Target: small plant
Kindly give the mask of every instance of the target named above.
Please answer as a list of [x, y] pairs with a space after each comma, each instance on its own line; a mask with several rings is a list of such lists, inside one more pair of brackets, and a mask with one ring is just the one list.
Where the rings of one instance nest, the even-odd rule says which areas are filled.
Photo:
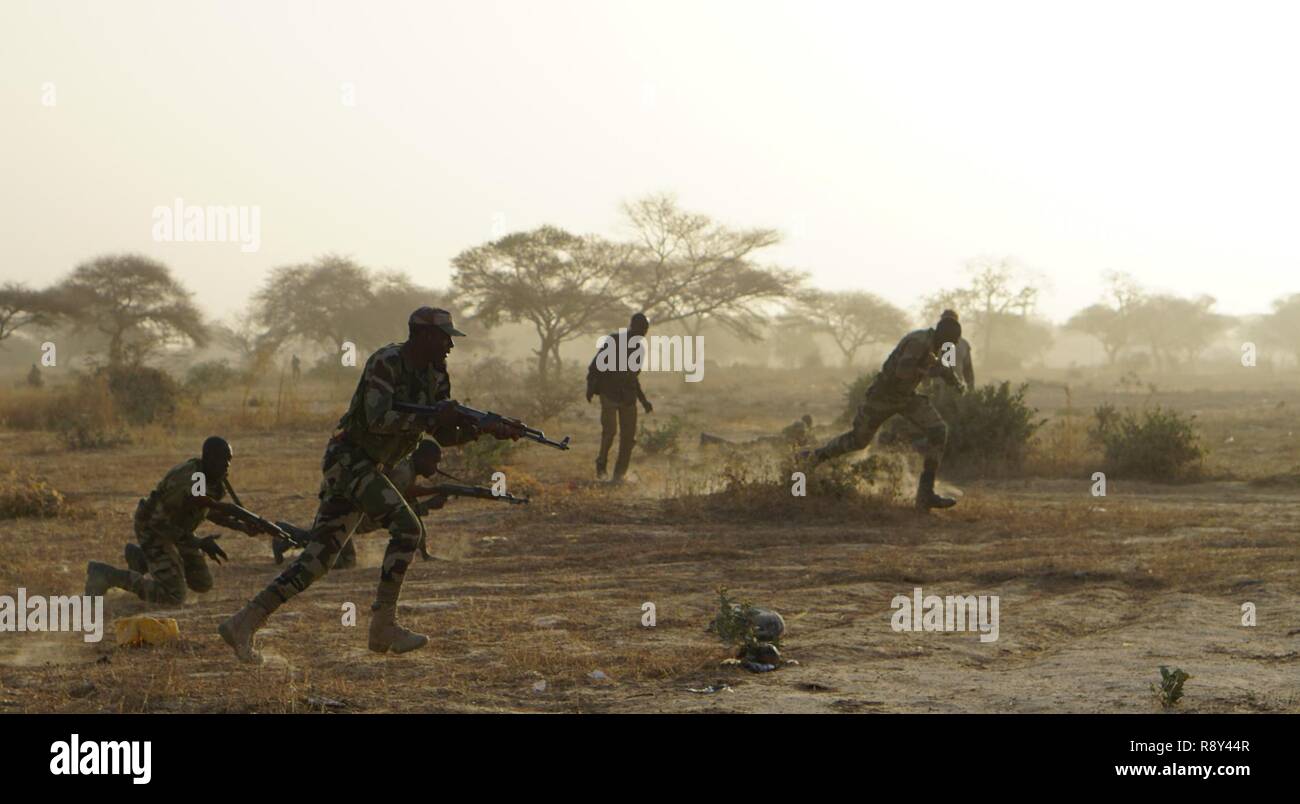
[[637, 443], [645, 453], [650, 455], [669, 454], [676, 453], [678, 448], [678, 440], [685, 425], [684, 420], [674, 414], [664, 425], [657, 427], [648, 427], [643, 420], [637, 439]]
[[64, 515], [70, 510], [63, 494], [43, 480], [11, 470], [6, 473], [0, 471], [0, 519], [27, 517], [52, 518]]
[[508, 462], [511, 456], [518, 447], [516, 442], [486, 437], [466, 443], [456, 450], [445, 453], [444, 468], [448, 471], [467, 480], [480, 483], [487, 481], [492, 473]]
[[1159, 684], [1151, 683], [1151, 691], [1158, 699], [1164, 709], [1172, 708], [1178, 704], [1183, 694], [1183, 687], [1186, 681], [1193, 677], [1179, 668], [1171, 669], [1164, 665], [1160, 666], [1161, 680]]
[[1175, 411], [1157, 407], [1138, 414], [1131, 411], [1119, 412], [1112, 405], [1104, 404], [1094, 410], [1096, 424], [1088, 436], [1102, 447], [1108, 471], [1120, 476], [1164, 480], [1175, 479], [1193, 474], [1207, 452], [1200, 446], [1193, 416], [1184, 416]]
[[[719, 612], [710, 625], [710, 630], [717, 634], [724, 643], [736, 647], [741, 655], [747, 655], [756, 652], [760, 643], [755, 633], [754, 622], [760, 611], [746, 601], [735, 601], [728, 597], [728, 591], [725, 587], [718, 589], [719, 601]], [[779, 636], [769, 642], [779, 648]]]

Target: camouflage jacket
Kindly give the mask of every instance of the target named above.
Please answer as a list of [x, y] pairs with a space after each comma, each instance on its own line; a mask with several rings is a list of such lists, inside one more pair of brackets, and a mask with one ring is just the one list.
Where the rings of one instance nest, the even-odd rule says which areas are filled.
[[[184, 542], [206, 520], [209, 510], [201, 507], [185, 505], [186, 500], [193, 496], [194, 474], [203, 472], [201, 458], [194, 457], [172, 468], [167, 473], [147, 498], [141, 500], [136, 512], [135, 523], [137, 527], [165, 534]], [[223, 498], [225, 491], [223, 484], [205, 483], [206, 496], [216, 499]]]
[[[364, 451], [375, 463], [388, 467], [395, 466], [412, 452], [423, 434], [426, 422], [422, 417], [392, 410], [393, 401], [397, 400], [424, 405], [450, 399], [450, 382], [448, 373], [432, 364], [418, 371], [402, 353], [402, 344], [389, 344], [374, 352], [367, 361], [348, 409], [337, 425], [343, 439]], [[461, 427], [441, 428], [432, 434], [444, 446], [462, 443], [470, 437]]]
[[[890, 402], [903, 401], [911, 397], [930, 369], [939, 365], [937, 354], [932, 349], [933, 329], [923, 329], [910, 332], [904, 336], [885, 361], [876, 379], [868, 390], [866, 395], [880, 401]], [[907, 377], [900, 376], [901, 370]]]

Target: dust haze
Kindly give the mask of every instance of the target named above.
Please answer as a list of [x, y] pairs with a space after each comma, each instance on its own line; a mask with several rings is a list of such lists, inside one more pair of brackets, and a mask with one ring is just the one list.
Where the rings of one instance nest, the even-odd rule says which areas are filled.
[[[0, 286], [0, 592], [80, 593], [88, 560], [121, 564], [138, 501], [213, 434], [233, 445], [232, 480], [246, 508], [308, 529], [317, 509], [322, 456], [374, 351], [408, 339], [408, 315], [421, 306], [447, 310], [463, 333], [447, 360], [453, 399], [572, 439], [572, 450], [486, 438], [445, 450], [443, 468], [467, 483], [490, 485], [499, 473], [528, 506], [458, 498], [423, 518], [433, 559], [410, 565], [399, 611], [431, 644], [402, 658], [367, 651], [365, 622], [387, 534], [357, 535], [357, 566], [330, 572], [258, 632], [277, 680], [237, 664], [215, 628], [280, 572], [266, 538], [226, 532], [212, 587], [171, 608], [181, 639], [145, 649], [83, 644], [72, 635], [0, 633], [0, 711], [415, 711], [1298, 712], [1294, 575], [1299, 568], [1300, 248], [1294, 238], [1300, 116], [1284, 99], [1298, 70], [1290, 10], [1261, 8], [1226, 19], [1205, 10], [1099, 4], [1070, 17], [1025, 2], [904, 8], [875, 3], [474, 3], [95, 4], [30, 2], [0, 8], [0, 97], [9, 162], [0, 203], [9, 248]], [[858, 427], [904, 337], [936, 327], [955, 313], [971, 374], [936, 351], [919, 391], [946, 429], [941, 440], [914, 408], [873, 430], [869, 448], [808, 468], [809, 454]], [[705, 345], [699, 383], [677, 367], [641, 372], [634, 445], [619, 446], [591, 369], [600, 341], [644, 313], [651, 334]], [[1000, 637], [891, 630], [891, 600], [920, 586], [936, 595], [999, 595]], [[731, 602], [782, 613], [781, 664], [754, 662], [753, 638], [725, 638]], [[109, 619], [160, 611], [120, 588], [106, 597]], [[1159, 692], [1162, 665], [1190, 673], [1182, 698]], [[953, 507], [916, 511], [928, 481]], [[358, 628], [339, 622], [347, 603], [363, 612]]]

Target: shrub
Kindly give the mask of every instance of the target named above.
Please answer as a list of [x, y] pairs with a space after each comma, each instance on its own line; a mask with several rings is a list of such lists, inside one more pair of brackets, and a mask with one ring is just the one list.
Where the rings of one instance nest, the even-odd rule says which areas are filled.
[[444, 466], [445, 470], [467, 481], [478, 483], [488, 482], [491, 474], [501, 466], [508, 463], [511, 456], [518, 447], [518, 443], [508, 440], [499, 440], [494, 437], [485, 435], [476, 440], [444, 452]]
[[53, 518], [64, 515], [69, 511], [69, 507], [63, 495], [43, 480], [27, 475], [20, 475], [15, 471], [11, 470], [7, 472], [0, 472], [0, 519], [27, 517]]
[[1175, 411], [1158, 407], [1143, 411], [1140, 415], [1131, 411], [1120, 412], [1109, 404], [1103, 404], [1094, 410], [1096, 424], [1088, 435], [1103, 448], [1106, 470], [1117, 475], [1156, 480], [1178, 479], [1196, 474], [1206, 451], [1200, 446], [1193, 416], [1184, 416]]
[[878, 371], [872, 371], [859, 377], [851, 383], [845, 386], [845, 407], [838, 421], [842, 425], [851, 423], [865, 401], [867, 390], [874, 382], [879, 373]]
[[580, 401], [584, 400], [585, 382], [585, 372], [557, 369], [551, 371], [544, 381], [535, 370], [527, 374], [521, 382], [515, 382], [518, 392], [512, 394], [506, 393], [500, 395], [503, 410], [497, 411], [507, 415], [522, 419], [532, 425], [558, 417]]
[[222, 359], [198, 363], [190, 367], [187, 373], [183, 388], [187, 395], [197, 404], [201, 403], [203, 394], [209, 391], [216, 391], [235, 386], [239, 378], [239, 373], [228, 365], [228, 361]]
[[79, 374], [75, 383], [61, 391], [58, 397], [57, 415], [51, 411], [50, 424], [60, 435], [65, 445], [71, 450], [90, 450], [107, 448], [130, 442], [119, 423], [115, 402], [107, 374], [102, 371], [92, 375]]
[[174, 416], [180, 396], [180, 387], [170, 375], [158, 369], [146, 366], [129, 366], [100, 369], [96, 374], [106, 377], [116, 413], [128, 424], [141, 425], [170, 420]]
[[684, 420], [674, 414], [661, 427], [648, 427], [643, 419], [636, 443], [649, 455], [670, 454], [676, 453], [678, 448], [678, 440], [685, 425]]
[[[959, 394], [944, 385], [929, 398], [948, 428], [948, 438], [944, 459], [953, 467], [975, 467], [986, 471], [993, 468], [1015, 471], [1021, 468], [1035, 434], [1047, 419], [1036, 419], [1037, 411], [1025, 403], [1026, 383], [1012, 391], [1009, 381], [997, 385], [991, 384]], [[912, 444], [919, 447], [924, 446], [924, 434], [902, 417], [892, 417], [882, 428], [880, 439], [881, 444]], [[863, 402], [874, 374], [861, 377], [847, 388], [846, 399], [853, 412], [845, 411], [850, 421]]]
[[959, 464], [995, 465], [1008, 469], [1019, 469], [1029, 449], [1031, 440], [1046, 419], [1035, 419], [1037, 411], [1025, 403], [1026, 384], [1022, 384], [1012, 392], [1009, 381], [997, 385], [989, 384], [957, 395], [946, 388], [933, 398], [936, 408], [948, 426], [948, 439], [944, 460]]

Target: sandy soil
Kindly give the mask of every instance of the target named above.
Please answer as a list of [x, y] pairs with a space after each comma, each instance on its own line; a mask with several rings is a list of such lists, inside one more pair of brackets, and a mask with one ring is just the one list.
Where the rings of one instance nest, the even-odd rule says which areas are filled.
[[[427, 519], [439, 560], [416, 564], [408, 575], [401, 616], [433, 638], [430, 648], [399, 658], [368, 653], [365, 630], [384, 539], [361, 537], [361, 567], [333, 573], [278, 613], [259, 637], [269, 662], [259, 669], [238, 665], [214, 628], [277, 573], [264, 538], [222, 537], [233, 561], [214, 570], [216, 587], [176, 610], [151, 612], [178, 619], [183, 639], [162, 648], [130, 649], [84, 644], [76, 634], [0, 634], [0, 712], [493, 711], [592, 712], [1148, 712], [1160, 709], [1149, 689], [1163, 664], [1191, 673], [1179, 710], [1189, 712], [1300, 712], [1300, 490], [1286, 475], [1271, 485], [1224, 479], [1184, 485], [1111, 482], [1106, 498], [1091, 497], [1088, 472], [1071, 479], [966, 480], [957, 508], [926, 516], [901, 503], [849, 510], [825, 499], [743, 499], [688, 491], [711, 458], [691, 448], [675, 459], [640, 459], [636, 483], [613, 489], [587, 480], [596, 425], [589, 412], [566, 423], [579, 447], [570, 454], [526, 446], [508, 471], [535, 497], [526, 509], [460, 499]], [[71, 453], [43, 433], [0, 433], [0, 443], [16, 468], [44, 476], [69, 495], [77, 516], [0, 520], [0, 594], [79, 594], [87, 559], [120, 561], [135, 500], [195, 446], [203, 433], [169, 434], [113, 450]], [[247, 505], [304, 524], [315, 511], [320, 433], [232, 433], [236, 448], [235, 481]], [[1299, 454], [1288, 417], [1276, 401], [1251, 409], [1245, 400], [1203, 400], [1203, 428], [1239, 470], [1213, 475], [1247, 477], [1246, 467], [1279, 472]], [[798, 663], [761, 675], [721, 663], [732, 653], [707, 631], [722, 586], [741, 599], [781, 611], [788, 623], [782, 653]], [[891, 600], [920, 586], [926, 594], [1000, 596], [999, 639], [986, 644], [974, 633], [899, 633], [891, 629]], [[734, 437], [773, 431], [824, 390], [812, 386], [753, 400], [739, 383], [733, 418], [696, 427]], [[108, 598], [109, 618], [151, 611], [129, 594], [114, 591]], [[1258, 625], [1242, 626], [1242, 604], [1254, 603]], [[642, 605], [655, 604], [656, 626], [642, 626]], [[358, 609], [357, 627], [341, 622], [348, 602]], [[833, 405], [808, 406], [824, 422]]]

